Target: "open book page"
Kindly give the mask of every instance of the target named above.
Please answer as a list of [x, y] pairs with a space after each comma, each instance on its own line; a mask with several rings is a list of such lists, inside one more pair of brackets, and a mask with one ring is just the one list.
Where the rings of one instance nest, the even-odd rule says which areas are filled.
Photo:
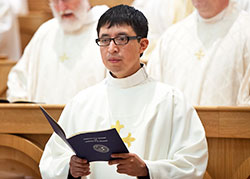
[[110, 154], [117, 153], [128, 153], [129, 151], [116, 130], [115, 128], [101, 131], [82, 133], [73, 136], [67, 139], [65, 134], [63, 130], [53, 118], [40, 106], [41, 109], [43, 113], [49, 122], [56, 134], [61, 137], [62, 140], [71, 147], [78, 157], [87, 159], [89, 162], [94, 161], [108, 161], [112, 159]]
[[69, 146], [72, 150], [76, 153], [75, 151], [69, 143], [63, 130], [58, 124], [47, 112], [44, 108], [40, 106], [40, 108], [48, 121], [56, 134]]

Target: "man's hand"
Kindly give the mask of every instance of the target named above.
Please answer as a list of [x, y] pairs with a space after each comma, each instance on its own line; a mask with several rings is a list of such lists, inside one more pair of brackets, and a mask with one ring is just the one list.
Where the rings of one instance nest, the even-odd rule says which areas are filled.
[[146, 165], [144, 161], [137, 156], [136, 154], [130, 153], [123, 153], [121, 154], [112, 154], [111, 157], [116, 159], [109, 161], [109, 165], [117, 164], [117, 172], [122, 174], [126, 174], [132, 176], [147, 176], [148, 174], [148, 170]]
[[71, 175], [75, 178], [83, 176], [86, 176], [90, 174], [90, 166], [87, 160], [79, 158], [75, 155], [73, 155], [70, 160], [70, 171]]

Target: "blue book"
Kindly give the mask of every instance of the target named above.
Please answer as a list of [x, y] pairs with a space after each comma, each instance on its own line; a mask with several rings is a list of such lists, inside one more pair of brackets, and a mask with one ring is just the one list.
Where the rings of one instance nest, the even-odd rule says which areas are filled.
[[40, 108], [50, 124], [56, 134], [72, 149], [79, 158], [83, 158], [88, 160], [88, 162], [97, 161], [108, 161], [113, 159], [115, 158], [111, 158], [111, 154], [116, 153], [129, 153], [129, 152], [126, 146], [118, 133], [115, 128], [110, 129], [101, 131], [82, 133], [73, 136], [67, 139], [64, 131], [63, 130], [55, 120], [47, 113], [45, 109], [40, 106]]

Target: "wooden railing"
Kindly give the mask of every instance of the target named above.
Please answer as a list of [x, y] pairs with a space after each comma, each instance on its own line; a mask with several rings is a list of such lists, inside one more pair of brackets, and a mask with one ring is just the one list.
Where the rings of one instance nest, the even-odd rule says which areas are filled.
[[[204, 178], [224, 179], [247, 179], [250, 175], [250, 107], [195, 107], [205, 128], [209, 149], [209, 160], [206, 174]], [[35, 178], [40, 177], [38, 166], [40, 158], [42, 154], [45, 145], [52, 132], [52, 130], [40, 110], [37, 104], [0, 104], [0, 172], [9, 172], [19, 174], [21, 173]], [[56, 119], [58, 119], [64, 106], [62, 105], [41, 105]]]
[[207, 169], [207, 173], [213, 178], [217, 179], [247, 179], [250, 175], [250, 107], [196, 107], [196, 109], [205, 129], [208, 143], [209, 155], [209, 160]]

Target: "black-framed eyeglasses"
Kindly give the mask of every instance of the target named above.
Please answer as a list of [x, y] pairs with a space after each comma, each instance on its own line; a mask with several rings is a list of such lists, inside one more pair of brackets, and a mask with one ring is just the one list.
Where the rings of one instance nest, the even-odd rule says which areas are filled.
[[112, 38], [104, 37], [96, 39], [96, 41], [97, 45], [102, 46], [109, 46], [111, 41], [113, 40], [113, 42], [117, 45], [126, 45], [130, 40], [134, 40], [135, 39], [139, 40], [143, 37], [139, 36], [131, 36], [122, 35]]

